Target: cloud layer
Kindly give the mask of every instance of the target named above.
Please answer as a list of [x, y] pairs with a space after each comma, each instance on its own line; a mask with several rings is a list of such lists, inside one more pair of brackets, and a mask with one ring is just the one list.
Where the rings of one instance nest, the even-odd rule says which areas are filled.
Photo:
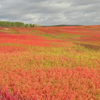
[[85, 1], [79, 0], [0, 0], [0, 20], [15, 21], [20, 21], [26, 23], [35, 23], [43, 25], [51, 25], [64, 24], [73, 25], [77, 24], [84, 25], [91, 25], [100, 24], [100, 0], [83, 0]]

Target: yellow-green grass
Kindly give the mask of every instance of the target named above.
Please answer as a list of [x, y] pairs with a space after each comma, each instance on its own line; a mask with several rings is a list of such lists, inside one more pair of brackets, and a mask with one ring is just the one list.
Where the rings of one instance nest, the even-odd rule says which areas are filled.
[[[31, 46], [26, 46], [24, 45], [25, 48], [28, 48], [24, 51], [20, 51], [18, 52], [16, 51], [11, 53], [7, 52], [9, 53], [0, 53], [0, 67], [1, 69], [6, 67], [13, 68], [22, 68], [29, 69], [34, 67], [35, 68], [40, 67], [44, 68], [47, 67], [45, 68], [54, 67], [63, 67], [67, 68], [72, 67], [84, 67], [95, 68], [99, 68], [100, 62], [100, 50], [96, 51], [91, 49], [88, 49], [82, 46], [74, 44], [74, 46], [72, 47], [67, 47], [69, 46], [63, 47], [47, 47]], [[17, 45], [11, 44], [4, 44], [7, 46], [23, 46], [21, 45], [15, 44]]]

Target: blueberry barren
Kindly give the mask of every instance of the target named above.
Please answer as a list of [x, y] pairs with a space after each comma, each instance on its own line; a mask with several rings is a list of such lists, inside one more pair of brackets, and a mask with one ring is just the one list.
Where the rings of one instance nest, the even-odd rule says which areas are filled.
[[90, 26], [73, 26], [51, 27], [38, 27], [22, 28], [10, 27], [8, 28], [4, 27], [0, 27], [0, 100], [100, 100], [100, 25], [94, 25]]

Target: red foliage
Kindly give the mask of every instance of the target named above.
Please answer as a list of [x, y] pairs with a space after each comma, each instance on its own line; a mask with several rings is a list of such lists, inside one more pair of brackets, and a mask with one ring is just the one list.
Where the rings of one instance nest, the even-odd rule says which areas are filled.
[[[37, 31], [38, 34], [42, 33], [53, 34], [58, 35], [62, 33], [75, 35], [76, 34], [80, 35], [81, 37], [73, 39], [79, 42], [81, 41], [84, 42], [88, 42], [88, 43], [92, 42], [98, 43], [100, 40], [100, 33], [99, 35], [100, 30], [100, 26], [66, 26], [64, 27], [50, 27], [30, 28], [11, 28], [12, 32], [19, 33], [21, 34], [8, 33], [10, 32], [7, 33], [5, 28], [0, 28], [1, 31], [2, 29], [2, 32], [0, 32], [0, 54], [1, 59], [3, 59], [0, 63], [0, 100], [75, 100], [100, 100], [100, 69], [98, 68], [92, 68], [90, 69], [86, 67], [82, 68], [75, 65], [74, 68], [71, 68], [66, 65], [67, 68], [63, 68], [63, 64], [61, 67], [49, 68], [44, 68], [46, 69], [40, 68], [39, 68], [38, 63], [40, 63], [37, 61], [37, 64], [35, 63], [34, 68], [30, 67], [30, 69], [19, 68], [23, 66], [24, 66], [24, 64], [21, 63], [25, 62], [26, 66], [31, 66], [31, 61], [28, 65], [26, 60], [30, 60], [29, 58], [24, 59], [22, 58], [26, 56], [20, 56], [23, 61], [22, 62], [15, 59], [17, 59], [16, 55], [12, 55], [17, 53], [15, 52], [19, 52], [19, 55], [21, 50], [21, 52], [26, 51], [25, 54], [28, 50], [28, 46], [32, 47], [33, 46], [48, 47], [52, 48], [54, 46], [55, 47], [65, 46], [65, 48], [64, 49], [68, 51], [69, 50], [71, 55], [73, 53], [75, 56], [75, 54], [77, 50], [73, 48], [66, 49], [66, 46], [73, 46], [74, 42], [67, 42], [66, 43], [67, 37], [65, 41], [55, 38], [57, 39], [48, 39], [44, 37], [36, 36], [34, 36], [34, 32], [30, 31], [32, 30]], [[72, 55], [68, 58], [64, 56], [67, 56], [66, 53], [63, 55], [60, 54], [62, 53], [59, 48], [57, 52], [59, 53], [60, 52], [57, 56], [59, 57], [58, 63], [65, 61], [68, 59], [71, 63], [73, 60], [69, 60], [70, 59], [71, 59]], [[37, 56], [35, 60], [42, 60], [46, 60], [48, 56], [49, 55], [54, 53], [51, 53], [46, 55], [44, 53], [41, 57], [39, 54], [39, 59]], [[99, 46], [88, 45], [80, 43], [81, 46], [87, 46], [91, 48], [99, 48]], [[94, 53], [93, 57], [94, 56], [92, 60], [90, 61], [97, 60], [96, 62], [99, 63], [99, 61], [95, 55]], [[79, 62], [80, 60], [82, 55], [78, 55], [80, 56], [76, 58], [74, 57], [75, 59], [79, 59]], [[56, 56], [54, 59], [51, 57], [54, 62], [56, 60]], [[90, 56], [86, 56], [86, 55], [83, 57], [89, 57], [92, 56], [90, 53]], [[10, 57], [7, 56], [9, 55], [10, 56], [12, 54], [11, 59]], [[46, 56], [42, 59], [43, 55], [45, 55]], [[15, 66], [14, 67], [11, 63], [15, 64]], [[83, 50], [82, 52], [83, 54], [85, 50]], [[34, 60], [34, 58], [32, 63], [34, 64]], [[2, 65], [7, 62], [4, 66]], [[17, 61], [13, 62], [12, 62], [13, 60]], [[18, 65], [22, 65], [23, 65], [19, 67]], [[38, 68], [35, 68], [36, 66], [38, 66]], [[73, 52], [74, 50], [76, 50], [75, 52]], [[63, 57], [58, 56], [60, 55]], [[31, 35], [28, 34], [31, 33]], [[8, 55], [6, 53], [9, 53]]]
[[[100, 70], [96, 69], [80, 68], [71, 69], [70, 67], [69, 69], [63, 68], [58, 68], [46, 69], [44, 70], [39, 68], [39, 69], [36, 70], [32, 69], [28, 71], [23, 70], [25, 69], [14, 70], [10, 70], [6, 72], [0, 72], [3, 74], [0, 74], [0, 79], [5, 79], [5, 75], [6, 75], [6, 79], [9, 79], [9, 82], [5, 83], [1, 82], [1, 86], [3, 86], [3, 89], [8, 87], [8, 89], [12, 89], [14, 93], [18, 96], [22, 97], [23, 98], [30, 98], [33, 100], [41, 100], [45, 99], [48, 100], [72, 100], [76, 99], [81, 100], [85, 99], [86, 100], [91, 99], [96, 100], [96, 98], [99, 98], [100, 88], [100, 82], [99, 78], [100, 74]], [[12, 100], [16, 100], [14, 99], [9, 99]]]

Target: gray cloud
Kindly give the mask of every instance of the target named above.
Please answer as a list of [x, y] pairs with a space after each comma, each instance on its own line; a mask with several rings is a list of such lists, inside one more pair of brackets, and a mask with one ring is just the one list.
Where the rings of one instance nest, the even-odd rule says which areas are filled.
[[92, 25], [96, 24], [100, 24], [100, 6], [100, 0], [83, 0], [85, 1], [77, 0], [43, 0], [0, 0], [0, 20], [16, 21], [20, 21], [26, 23], [35, 23], [44, 25], [48, 25], [65, 24], [83, 24], [87, 25], [92, 24]]
[[72, 5], [89, 5], [93, 4], [94, 5], [99, 3], [100, 5], [100, 0], [72, 0]]

